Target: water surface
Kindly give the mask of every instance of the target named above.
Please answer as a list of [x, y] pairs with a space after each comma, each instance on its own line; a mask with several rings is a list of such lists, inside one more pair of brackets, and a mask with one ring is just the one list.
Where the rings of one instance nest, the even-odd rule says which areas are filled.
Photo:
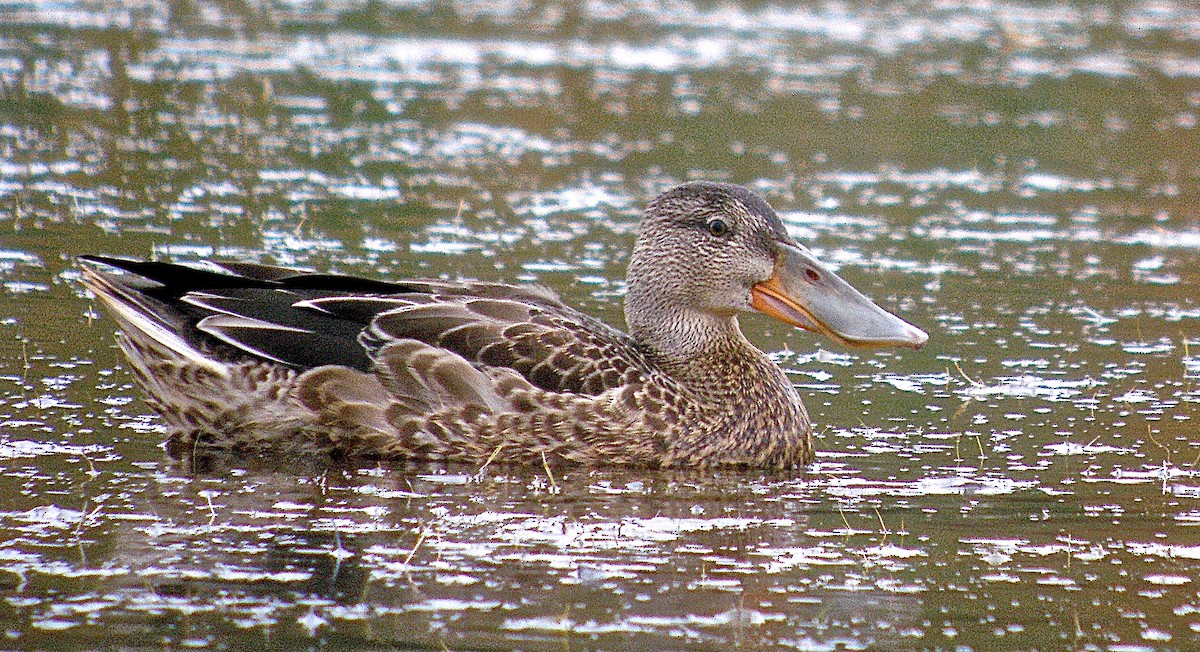
[[[544, 3], [176, 3], [16, 2], [0, 6], [0, 614], [6, 648], [36, 649], [98, 646], [339, 649], [1188, 649], [1200, 646], [1200, 435], [1194, 421], [1200, 399], [1200, 137], [1200, 9], [1169, 2], [816, 4], [793, 9], [760, 2], [651, 5]], [[300, 468], [277, 460], [229, 459], [197, 470], [162, 451], [163, 425], [140, 401], [113, 341], [114, 324], [82, 290], [72, 256], [85, 252], [187, 261], [214, 256], [393, 278], [415, 275], [540, 282], [587, 311], [620, 325], [624, 269], [641, 205], [670, 185], [698, 178], [746, 183], [772, 201], [793, 233], [855, 285], [932, 334], [923, 351], [851, 352], [759, 316], [743, 319], [744, 329], [791, 374], [818, 425], [818, 463], [798, 473], [524, 469], [389, 465]]]

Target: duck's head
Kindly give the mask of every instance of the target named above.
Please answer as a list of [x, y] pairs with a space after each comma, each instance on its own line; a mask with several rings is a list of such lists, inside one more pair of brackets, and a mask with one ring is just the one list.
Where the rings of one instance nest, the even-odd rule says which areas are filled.
[[657, 197], [645, 210], [628, 272], [627, 319], [632, 335], [656, 348], [682, 353], [693, 345], [702, 346], [707, 332], [736, 326], [735, 316], [740, 312], [758, 311], [801, 329], [824, 334], [845, 345], [860, 347], [902, 346], [919, 349], [929, 338], [922, 330], [885, 311], [823, 265], [807, 249], [790, 238], [775, 211], [761, 198], [739, 185], [694, 181], [674, 188]]

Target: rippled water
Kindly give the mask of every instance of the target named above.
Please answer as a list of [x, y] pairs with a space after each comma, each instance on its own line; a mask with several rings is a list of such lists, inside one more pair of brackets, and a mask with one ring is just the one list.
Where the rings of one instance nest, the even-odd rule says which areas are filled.
[[[760, 3], [633, 4], [72, 2], [0, 4], [0, 634], [3, 648], [188, 647], [634, 649], [1192, 649], [1200, 646], [1200, 435], [1193, 420], [1200, 400], [1200, 10], [1188, 2], [818, 4], [796, 8]], [[851, 352], [762, 318], [745, 318], [744, 329], [792, 375], [818, 424], [819, 459], [807, 472], [782, 475], [575, 469], [550, 477], [543, 469], [430, 467], [296, 468], [278, 460], [228, 459], [210, 469], [186, 469], [161, 451], [162, 425], [139, 400], [112, 339], [114, 325], [83, 292], [71, 257], [84, 252], [183, 260], [217, 256], [389, 277], [428, 275], [542, 282], [590, 312], [619, 325], [624, 269], [640, 207], [660, 190], [692, 177], [743, 182], [769, 197], [793, 232], [857, 286], [932, 334], [922, 352]]]

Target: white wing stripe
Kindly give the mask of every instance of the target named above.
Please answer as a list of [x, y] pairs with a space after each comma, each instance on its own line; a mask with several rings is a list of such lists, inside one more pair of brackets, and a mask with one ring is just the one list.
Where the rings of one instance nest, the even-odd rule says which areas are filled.
[[286, 332], [307, 333], [313, 333], [313, 331], [297, 328], [284, 326], [260, 320], [248, 318], [242, 316], [221, 314], [207, 317], [197, 323], [197, 329], [227, 344], [256, 356], [284, 365], [289, 365], [286, 361], [259, 349], [248, 345], [232, 336], [227, 331], [239, 329], [254, 330], [270, 330]]

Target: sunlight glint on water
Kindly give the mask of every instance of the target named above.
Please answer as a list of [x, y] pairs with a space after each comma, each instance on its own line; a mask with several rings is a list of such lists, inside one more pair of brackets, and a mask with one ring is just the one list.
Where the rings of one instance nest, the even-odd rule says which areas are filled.
[[[1185, 2], [1121, 2], [1108, 7], [1036, 3], [773, 7], [751, 4], [391, 3], [126, 5], [21, 2], [0, 7], [0, 406], [0, 615], [10, 647], [315, 647], [839, 649], [1186, 649], [1200, 645], [1198, 577], [1200, 349], [1198, 171], [1200, 11]], [[742, 182], [768, 197], [792, 233], [855, 285], [933, 336], [923, 351], [852, 351], [754, 316], [743, 327], [790, 374], [817, 424], [819, 460], [802, 474], [565, 469], [551, 481], [541, 468], [299, 467], [289, 461], [241, 459], [195, 473], [162, 452], [163, 424], [142, 404], [113, 342], [114, 323], [83, 293], [72, 256], [93, 253], [189, 261], [218, 256], [384, 277], [439, 276], [542, 283], [600, 319], [621, 325], [622, 280], [641, 205], [663, 189], [693, 177]]]

